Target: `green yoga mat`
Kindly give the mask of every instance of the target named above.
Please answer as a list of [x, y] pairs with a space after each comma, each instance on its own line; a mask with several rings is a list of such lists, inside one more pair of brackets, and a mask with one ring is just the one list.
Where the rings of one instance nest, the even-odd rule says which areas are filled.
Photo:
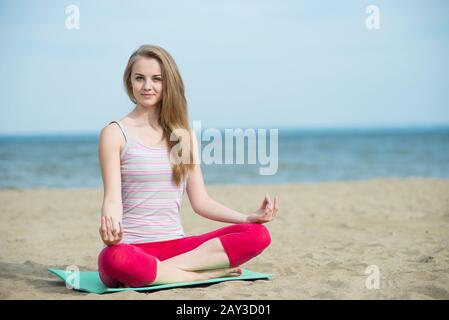
[[[269, 274], [256, 272], [242, 268], [242, 274], [237, 277], [229, 277], [215, 278], [202, 281], [186, 282], [182, 282], [169, 284], [153, 285], [147, 287], [133, 288], [109, 288], [104, 285], [100, 279], [98, 272], [79, 272], [79, 274], [75, 273], [75, 272], [49, 268], [48, 271], [62, 279], [66, 283], [67, 287], [72, 288], [75, 290], [99, 294], [127, 291], [147, 291], [165, 289], [180, 287], [191, 286], [202, 284], [209, 284], [227, 281], [244, 280], [271, 279], [273, 275]], [[79, 275], [79, 281], [78, 283], [76, 276]]]

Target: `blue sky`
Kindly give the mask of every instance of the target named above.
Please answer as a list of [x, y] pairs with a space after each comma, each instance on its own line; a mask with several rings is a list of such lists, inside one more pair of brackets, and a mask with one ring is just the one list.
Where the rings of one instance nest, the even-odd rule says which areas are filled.
[[[110, 1], [0, 1], [1, 60], [0, 65], [0, 133], [97, 132], [112, 120], [121, 118], [134, 108], [123, 90], [122, 75], [129, 55], [142, 44], [157, 44], [168, 50], [176, 60], [185, 84], [191, 121], [202, 121], [202, 127], [268, 127], [272, 128], [293, 127], [305, 128], [316, 127], [428, 126], [449, 124], [449, 1], [273, 1]], [[368, 30], [365, 24], [367, 5], [377, 5], [380, 10], [380, 30]], [[80, 30], [66, 29], [66, 7], [73, 4], [80, 9]]]

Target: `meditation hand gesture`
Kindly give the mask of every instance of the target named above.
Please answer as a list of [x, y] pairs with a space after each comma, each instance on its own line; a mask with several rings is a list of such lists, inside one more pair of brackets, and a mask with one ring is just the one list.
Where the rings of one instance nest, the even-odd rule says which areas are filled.
[[265, 223], [270, 221], [273, 220], [277, 213], [279, 206], [279, 200], [278, 196], [275, 196], [274, 201], [274, 203], [271, 202], [270, 197], [266, 195], [260, 208], [256, 211], [247, 216], [246, 221], [246, 223]]
[[108, 246], [113, 245], [118, 243], [122, 240], [123, 236], [123, 228], [120, 222], [119, 221], [118, 226], [114, 224], [114, 221], [112, 217], [108, 216], [102, 216], [101, 219], [101, 226], [99, 230], [102, 239], [104, 243]]

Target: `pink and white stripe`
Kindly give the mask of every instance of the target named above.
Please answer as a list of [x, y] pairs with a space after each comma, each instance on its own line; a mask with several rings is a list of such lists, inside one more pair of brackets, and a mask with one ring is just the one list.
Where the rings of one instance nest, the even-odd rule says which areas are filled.
[[167, 148], [160, 148], [146, 147], [138, 141], [129, 136], [125, 126], [119, 120], [110, 122], [118, 124], [126, 140], [126, 144], [121, 156], [121, 173], [123, 214], [122, 223], [124, 230], [124, 243], [140, 243], [160, 241], [181, 238], [185, 236], [181, 221], [180, 212], [183, 197], [187, 183], [185, 179], [178, 187], [172, 180], [172, 172]]

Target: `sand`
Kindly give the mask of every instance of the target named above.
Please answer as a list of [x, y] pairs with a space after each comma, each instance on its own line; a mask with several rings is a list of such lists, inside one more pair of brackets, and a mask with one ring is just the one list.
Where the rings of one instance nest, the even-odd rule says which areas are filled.
[[[102, 189], [50, 189], [0, 190], [1, 241], [0, 270], [0, 299], [449, 299], [449, 180], [437, 179], [375, 179], [366, 181], [269, 185], [228, 185], [207, 187], [210, 197], [240, 212], [250, 212], [259, 206], [265, 193], [279, 195], [281, 204], [277, 219], [265, 225], [271, 231], [272, 243], [263, 253], [243, 266], [252, 270], [274, 274], [273, 280], [241, 281], [224, 282], [206, 287], [170, 289], [147, 293], [127, 292], [103, 295], [88, 294], [67, 289], [62, 281], [47, 272], [48, 267], [65, 269], [68, 265], [77, 265], [82, 272], [96, 270], [96, 258], [102, 244], [98, 234], [98, 226], [102, 197]], [[203, 233], [227, 225], [200, 217], [193, 212], [186, 195], [182, 208], [183, 224], [187, 235]], [[376, 274], [365, 274], [379, 269], [378, 288], [375, 281], [367, 281]]]

